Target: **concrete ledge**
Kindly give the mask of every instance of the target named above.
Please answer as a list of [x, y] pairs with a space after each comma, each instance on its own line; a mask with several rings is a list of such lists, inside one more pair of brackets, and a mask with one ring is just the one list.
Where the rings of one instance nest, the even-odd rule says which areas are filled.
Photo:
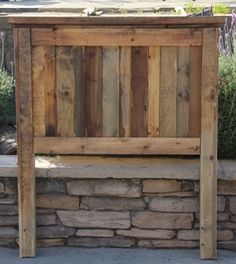
[[[86, 156], [65, 156], [47, 157], [41, 156], [36, 158], [36, 177], [61, 178], [71, 178], [86, 179], [125, 178], [138, 178], [143, 179], [147, 178], [166, 179], [180, 179], [199, 180], [199, 159], [162, 158], [158, 157], [108, 157]], [[220, 160], [218, 163], [218, 179], [229, 180], [236, 180], [236, 160]], [[16, 156], [4, 156], [0, 156], [0, 177], [17, 177], [17, 173]]]

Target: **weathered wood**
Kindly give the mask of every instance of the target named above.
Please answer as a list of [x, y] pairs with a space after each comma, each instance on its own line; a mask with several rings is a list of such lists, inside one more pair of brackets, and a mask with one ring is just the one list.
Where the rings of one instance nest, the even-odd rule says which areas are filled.
[[36, 225], [35, 216], [35, 188], [34, 165], [34, 158], [33, 127], [32, 93], [31, 59], [31, 54], [30, 37], [31, 32], [30, 28], [22, 28], [18, 29], [14, 29], [14, 40], [15, 46], [17, 87], [16, 90], [17, 111], [18, 145], [18, 170], [19, 206], [19, 235], [20, 257], [33, 257], [36, 253], [36, 244], [35, 229]]
[[104, 47], [103, 50], [103, 137], [112, 137], [119, 136], [119, 47]]
[[85, 93], [86, 101], [85, 99], [86, 127], [86, 134], [88, 137], [97, 136], [102, 136], [102, 47], [86, 47], [85, 54]]
[[91, 138], [93, 137], [84, 138], [64, 137], [66, 138], [56, 137], [34, 137], [35, 145], [34, 153], [42, 153], [49, 154], [49, 153], [66, 154], [120, 154], [124, 155], [129, 154], [161, 154], [198, 155], [200, 152], [200, 142], [199, 138], [148, 138], [144, 137], [134, 138], [118, 138], [114, 137], [104, 138]]
[[193, 30], [185, 28], [181, 29], [159, 29], [159, 30], [147, 28], [144, 29], [140, 28], [107, 28], [103, 27], [91, 28], [65, 28], [63, 27], [54, 29], [50, 34], [53, 37], [48, 38], [49, 30], [46, 28], [44, 33], [42, 29], [32, 29], [32, 45], [44, 45], [67, 46], [138, 46], [202, 46], [202, 29], [197, 29]]
[[75, 96], [75, 91], [74, 58], [74, 51], [73, 47], [56, 47], [56, 77], [57, 99], [57, 136], [75, 136], [74, 118]]
[[200, 47], [191, 47], [190, 50], [190, 62], [189, 83], [189, 119], [188, 136], [191, 137], [198, 137], [200, 136], [201, 124], [201, 78], [202, 52], [202, 48]]
[[121, 47], [120, 50], [120, 136], [123, 137], [128, 137], [130, 136], [131, 128], [131, 77], [131, 47]]
[[159, 110], [160, 82], [160, 47], [149, 47], [148, 64], [148, 136], [153, 137], [159, 136]]
[[176, 104], [177, 82], [177, 49], [172, 47], [161, 47], [161, 68], [160, 91], [160, 137], [176, 137]]
[[147, 122], [148, 102], [148, 47], [133, 47], [131, 51], [132, 58], [131, 65], [131, 71], [132, 77], [131, 75], [132, 80], [131, 87], [132, 95], [131, 100], [131, 136], [136, 137], [143, 137], [147, 136], [148, 130]]
[[179, 137], [187, 137], [188, 135], [188, 120], [189, 114], [188, 110], [189, 100], [189, 54], [190, 50], [189, 47], [180, 47], [177, 51], [177, 73], [178, 71], [177, 80], [177, 98], [176, 117], [177, 115], [176, 122], [176, 135]]
[[217, 83], [218, 58], [217, 37], [218, 29], [210, 28], [208, 29], [203, 29], [203, 34], [202, 67], [201, 112], [201, 136], [200, 177], [200, 257], [203, 259], [214, 259], [217, 257], [216, 246], [216, 234], [217, 212], [217, 136], [217, 101], [218, 96]]
[[33, 93], [33, 109], [34, 131], [34, 136], [45, 136], [45, 89], [44, 74], [45, 74], [44, 70], [44, 66], [45, 48], [40, 46], [32, 48], [32, 88], [34, 92]]

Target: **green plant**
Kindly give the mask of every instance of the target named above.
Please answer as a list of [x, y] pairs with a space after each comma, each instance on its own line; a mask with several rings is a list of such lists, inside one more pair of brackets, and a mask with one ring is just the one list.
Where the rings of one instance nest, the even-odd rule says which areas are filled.
[[231, 12], [230, 6], [225, 4], [216, 4], [212, 6], [213, 14], [230, 14]]
[[4, 70], [0, 70], [0, 123], [1, 125], [5, 124], [14, 123], [15, 121], [15, 85], [13, 77], [12, 77]]
[[236, 158], [236, 55], [229, 56], [221, 55], [219, 63], [219, 121], [218, 144], [218, 154], [219, 158]]
[[202, 7], [198, 5], [191, 2], [186, 2], [184, 5], [184, 10], [188, 13], [198, 13], [202, 12]]

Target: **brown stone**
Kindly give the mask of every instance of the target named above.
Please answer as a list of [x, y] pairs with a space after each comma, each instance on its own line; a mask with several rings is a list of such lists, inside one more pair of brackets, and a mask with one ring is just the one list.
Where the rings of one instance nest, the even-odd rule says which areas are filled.
[[232, 214], [236, 214], [236, 197], [232, 197], [228, 198], [230, 199], [230, 210]]
[[106, 197], [82, 197], [81, 202], [80, 208], [82, 209], [91, 210], [120, 210], [118, 211], [127, 210], [141, 210], [145, 209], [146, 205], [144, 201], [140, 198], [126, 198]]
[[114, 212], [108, 211], [104, 212], [98, 211], [84, 211], [80, 210], [82, 211], [57, 211], [57, 215], [64, 225], [71, 227], [98, 228], [105, 228], [110, 229], [108, 228], [126, 229], [130, 227], [130, 213], [128, 212]]
[[145, 194], [149, 196], [147, 197], [154, 197], [152, 196], [157, 197], [194, 197], [195, 195], [196, 194], [192, 191], [186, 191], [182, 192], [178, 192], [162, 193], [147, 193]]
[[66, 227], [64, 226], [41, 226], [36, 228], [37, 233], [37, 237], [40, 238], [65, 238], [71, 236], [75, 234], [75, 229]]
[[133, 215], [132, 220], [132, 224], [137, 227], [141, 228], [154, 229], [190, 229], [192, 228], [193, 214], [191, 213], [162, 213], [156, 212], [145, 211], [141, 212], [138, 212]]
[[196, 198], [177, 198], [161, 197], [157, 197], [159, 198], [154, 198], [150, 201], [149, 205], [149, 209], [153, 211], [173, 212], [197, 212], [199, 209], [198, 203], [198, 199]]
[[76, 236], [83, 237], [113, 237], [114, 235], [114, 231], [109, 229], [79, 229], [78, 231], [77, 229]]
[[83, 180], [71, 181], [67, 183], [67, 190], [69, 194], [74, 195], [96, 196], [106, 196], [127, 197], [140, 197], [141, 195], [141, 188], [140, 183], [139, 185], [137, 181], [127, 180], [117, 180], [113, 179], [109, 180], [103, 180]]
[[142, 240], [138, 241], [138, 247], [153, 248], [195, 248], [199, 246], [199, 242], [197, 241], [189, 241], [171, 240]]
[[16, 216], [0, 216], [0, 226], [17, 226], [18, 224], [18, 217]]
[[146, 193], [155, 193], [172, 192], [179, 192], [181, 189], [181, 182], [176, 180], [152, 180], [148, 179], [143, 181], [143, 192]]
[[0, 193], [4, 193], [4, 185], [1, 181], [0, 184]]
[[56, 225], [56, 216], [55, 214], [51, 214], [47, 215], [45, 214], [43, 215], [37, 215], [36, 220], [36, 224], [39, 226], [43, 226]]
[[236, 195], [236, 181], [229, 181], [219, 180], [218, 183], [218, 194], [225, 195]]
[[57, 246], [61, 246], [65, 245], [65, 240], [60, 238], [56, 239], [37, 239], [37, 247], [48, 247]]
[[76, 196], [62, 195], [64, 194], [59, 195], [53, 194], [41, 194], [43, 195], [38, 195], [36, 199], [36, 206], [40, 208], [49, 208], [62, 209], [75, 210], [79, 209], [80, 198]]
[[87, 247], [119, 247], [128, 248], [134, 245], [135, 244], [135, 240], [130, 238], [126, 238], [114, 237], [112, 238], [70, 238], [67, 240], [67, 244], [70, 246]]
[[129, 230], [118, 230], [117, 229], [116, 234], [122, 236], [138, 238], [143, 239], [171, 239], [176, 236], [176, 231], [172, 230], [149, 230], [134, 228], [133, 228]]
[[[200, 236], [200, 234], [199, 230], [194, 230], [194, 229], [192, 230], [182, 230], [178, 231], [178, 240], [199, 240]], [[232, 240], [234, 236], [232, 230], [218, 230], [217, 233], [217, 240], [220, 241]]]
[[18, 235], [18, 230], [12, 227], [0, 227], [0, 237], [3, 238], [9, 237], [13, 237], [17, 238], [19, 234]]

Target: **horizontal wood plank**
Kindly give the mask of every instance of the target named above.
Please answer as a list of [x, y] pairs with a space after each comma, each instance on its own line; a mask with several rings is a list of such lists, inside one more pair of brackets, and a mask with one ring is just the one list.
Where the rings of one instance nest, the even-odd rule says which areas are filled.
[[113, 155], [148, 154], [160, 154], [193, 155], [198, 155], [200, 152], [200, 138], [113, 138], [85, 138], [63, 137], [35, 137], [34, 139], [35, 145], [34, 149], [35, 153], [55, 154], [109, 154]]
[[67, 46], [166, 46], [164, 45], [173, 46], [202, 46], [202, 29], [191, 29], [187, 28], [179, 29], [167, 29], [133, 28], [103, 28], [99, 27], [91, 28], [80, 28], [57, 28], [49, 30], [48, 28], [43, 29], [32, 28], [32, 45], [44, 45]]

